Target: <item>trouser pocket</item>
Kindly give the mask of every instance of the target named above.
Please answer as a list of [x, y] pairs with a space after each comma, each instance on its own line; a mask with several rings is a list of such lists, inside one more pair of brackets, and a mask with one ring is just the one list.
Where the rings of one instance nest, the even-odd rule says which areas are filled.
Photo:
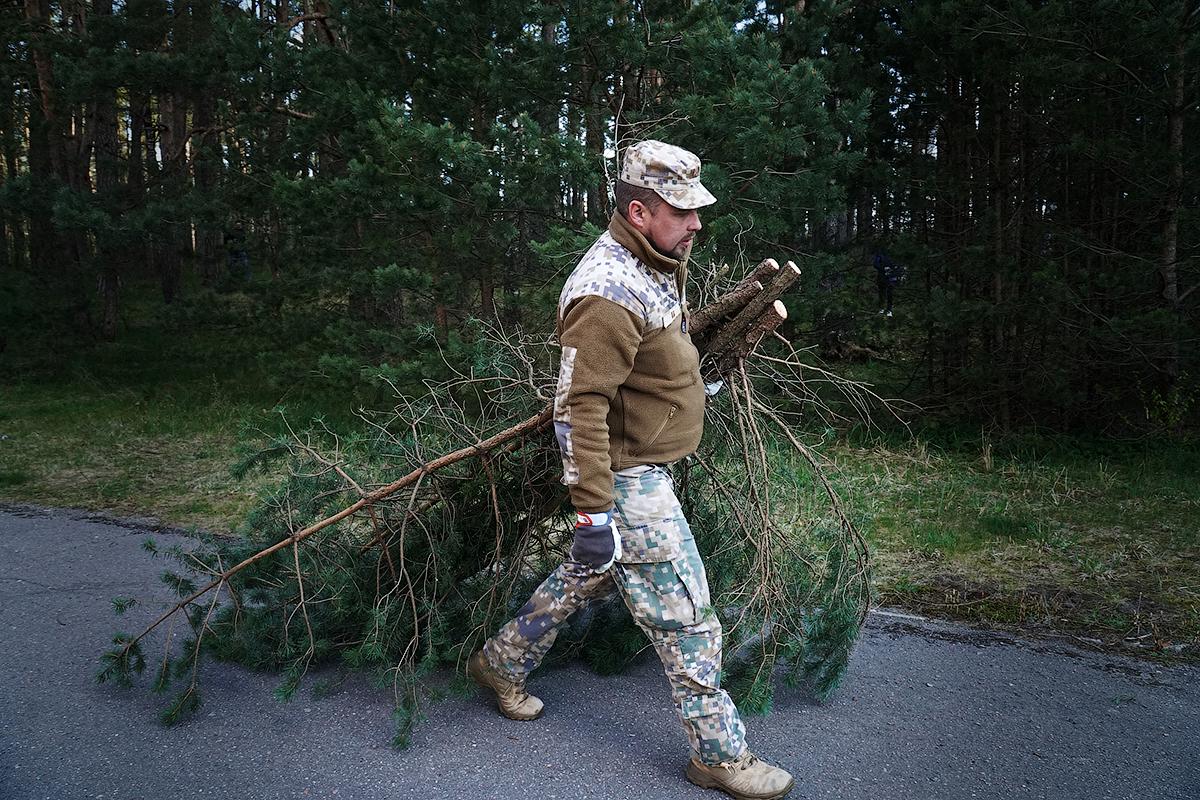
[[655, 467], [631, 476], [618, 476], [614, 491], [616, 521], [622, 544], [622, 551], [616, 576], [631, 612], [638, 623], [648, 629], [673, 630], [698, 623], [709, 603], [706, 577], [688, 525], [666, 469]]
[[687, 585], [675, 560], [656, 562], [634, 563], [620, 563], [617, 568], [617, 579], [631, 613], [638, 624], [649, 629], [667, 631], [675, 630], [697, 624], [700, 620], [700, 608], [695, 599], [696, 589]]
[[721, 665], [721, 630], [718, 622], [714, 619], [677, 631], [659, 631], [652, 638], [663, 665], [682, 724], [693, 750], [702, 761], [709, 764], [728, 762], [740, 756], [745, 750], [745, 730], [735, 706], [727, 693], [720, 689]]

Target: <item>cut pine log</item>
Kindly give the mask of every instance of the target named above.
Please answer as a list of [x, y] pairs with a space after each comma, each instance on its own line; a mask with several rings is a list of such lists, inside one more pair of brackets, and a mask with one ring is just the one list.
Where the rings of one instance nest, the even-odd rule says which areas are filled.
[[744, 308], [731, 320], [721, 325], [718, 333], [711, 339], [706, 348], [706, 354], [711, 363], [720, 364], [727, 362], [726, 355], [732, 351], [735, 358], [745, 340], [746, 336], [772, 306], [800, 276], [800, 269], [790, 260], [785, 267], [779, 271], [760, 293], [748, 302]]
[[747, 283], [743, 282], [728, 293], [724, 294], [702, 308], [694, 314], [691, 321], [690, 330], [693, 337], [701, 336], [724, 318], [736, 315], [755, 297], [764, 290], [764, 285], [757, 281]]
[[741, 280], [728, 292], [722, 295], [696, 312], [691, 321], [690, 328], [693, 338], [699, 336], [718, 324], [724, 318], [734, 316], [775, 277], [779, 270], [778, 264], [774, 259], [768, 258], [763, 261], [748, 275]]
[[767, 258], [760, 263], [754, 270], [735, 287], [735, 290], [745, 284], [756, 282], [766, 285], [776, 276], [780, 269], [776, 260], [772, 258]]
[[735, 345], [715, 361], [714, 376], [725, 375], [737, 367], [738, 363], [750, 357], [763, 339], [775, 331], [787, 319], [787, 308], [781, 300], [774, 300], [771, 305], [750, 327]]

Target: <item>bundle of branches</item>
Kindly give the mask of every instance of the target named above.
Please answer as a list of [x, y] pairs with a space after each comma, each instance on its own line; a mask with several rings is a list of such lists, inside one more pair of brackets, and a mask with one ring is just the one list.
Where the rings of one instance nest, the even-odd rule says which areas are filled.
[[[237, 538], [202, 536], [198, 547], [170, 551], [183, 568], [163, 576], [180, 598], [135, 635], [117, 634], [98, 678], [128, 686], [146, 668], [148, 642], [165, 632], [165, 644], [154, 669], [156, 690], [177, 689], [162, 717], [171, 722], [199, 705], [198, 668], [204, 654], [282, 673], [279, 697], [290, 698], [311, 666], [332, 662], [373, 671], [391, 685], [396, 698], [397, 745], [405, 744], [418, 717], [423, 682], [440, 663], [461, 666], [483, 639], [507, 619], [570, 548], [573, 516], [560, 480], [561, 462], [550, 428], [555, 352], [551, 342], [481, 328], [476, 361], [419, 398], [404, 398], [390, 412], [362, 413], [363, 428], [353, 436], [338, 435], [318, 421], [300, 433], [292, 430], [246, 458], [239, 469], [284, 467], [285, 478], [266, 495]], [[817, 383], [830, 382], [859, 407], [875, 399], [865, 388], [809, 366], [776, 329], [787, 315], [780, 298], [800, 272], [768, 260], [691, 317], [706, 379], [726, 387], [709, 400], [705, 439], [696, 455], [675, 466], [680, 495], [707, 563], [715, 607], [726, 622], [727, 683], [745, 711], [767, 711], [778, 666], [793, 680], [809, 679], [822, 697], [837, 686], [868, 608], [869, 584], [867, 548], [823, 471], [819, 457], [798, 437], [805, 413], [816, 412], [829, 424], [834, 411], [817, 401]], [[601, 671], [618, 670], [646, 645], [617, 602], [595, 608], [561, 640], [556, 652], [580, 652]], [[180, 648], [169, 632], [182, 621], [186, 635]]]

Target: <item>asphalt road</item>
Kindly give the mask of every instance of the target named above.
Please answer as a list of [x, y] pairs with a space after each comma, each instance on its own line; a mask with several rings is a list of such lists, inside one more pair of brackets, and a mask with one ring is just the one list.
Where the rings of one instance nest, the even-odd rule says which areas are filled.
[[[547, 715], [532, 724], [502, 719], [481, 696], [441, 702], [405, 753], [390, 749], [390, 694], [362, 680], [351, 680], [332, 696], [314, 701], [304, 690], [288, 704], [273, 699], [274, 678], [217, 663], [206, 666], [204, 706], [193, 720], [170, 729], [156, 723], [161, 700], [142, 688], [127, 692], [93, 683], [98, 657], [117, 625], [107, 601], [116, 595], [164, 596], [156, 578], [163, 565], [139, 549], [146, 531], [73, 513], [9, 507], [0, 511], [0, 792], [2, 800], [98, 798], [409, 798], [723, 798], [692, 786], [682, 777], [686, 745], [655, 662], [646, 662], [622, 677], [602, 678], [577, 665], [552, 671], [530, 687], [546, 701]], [[798, 776], [793, 798], [1050, 798], [1168, 800], [1200, 797], [1200, 668], [1170, 667], [1078, 650], [1060, 642], [1031, 642], [893, 614], [874, 614], [860, 643], [843, 690], [825, 705], [784, 689], [771, 716], [746, 720], [753, 749]], [[152, 614], [154, 602], [130, 611], [129, 628]]]

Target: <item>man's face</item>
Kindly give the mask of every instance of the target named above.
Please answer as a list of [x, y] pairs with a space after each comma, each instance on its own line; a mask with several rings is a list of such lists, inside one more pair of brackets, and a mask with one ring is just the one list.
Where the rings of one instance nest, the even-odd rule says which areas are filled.
[[640, 201], [634, 201], [630, 206], [630, 220], [659, 252], [672, 258], [681, 259], [696, 234], [702, 227], [697, 210], [685, 210], [676, 208], [665, 202], [661, 203], [651, 212]]

